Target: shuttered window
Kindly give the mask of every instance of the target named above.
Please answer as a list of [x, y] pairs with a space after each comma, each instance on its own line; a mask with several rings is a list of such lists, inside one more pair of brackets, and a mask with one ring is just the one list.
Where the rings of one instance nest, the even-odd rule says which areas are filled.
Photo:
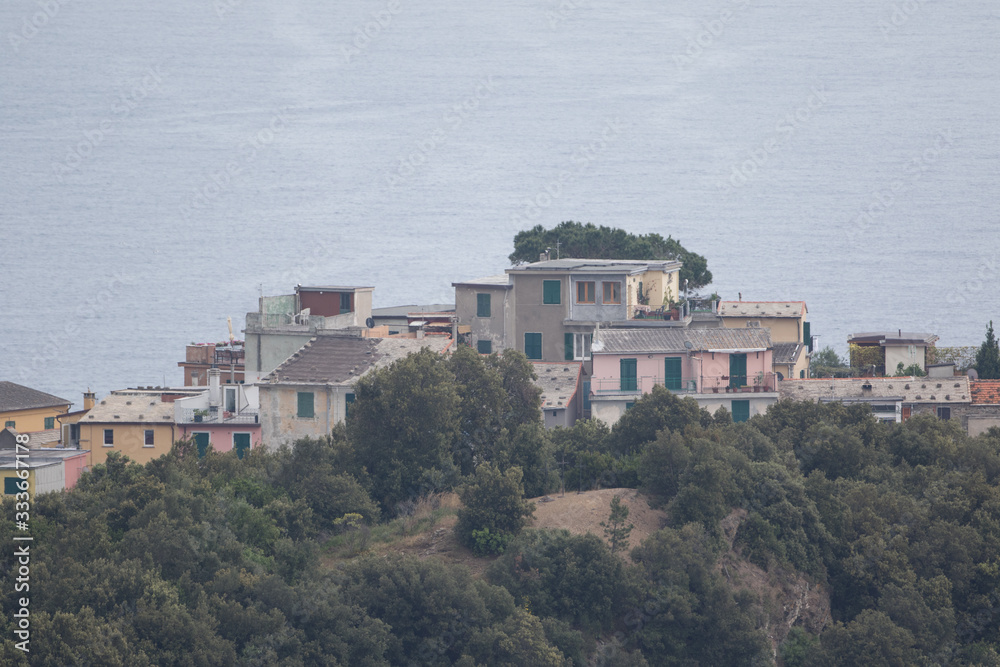
[[731, 405], [732, 409], [732, 418], [735, 423], [744, 422], [748, 421], [750, 416], [750, 400], [733, 400]]
[[545, 280], [543, 283], [543, 304], [561, 304], [561, 281], [557, 280]]
[[633, 391], [637, 390], [637, 359], [620, 359], [620, 389], [623, 391]]
[[538, 360], [542, 359], [542, 333], [525, 333], [524, 338], [524, 352], [528, 359]]
[[206, 432], [195, 432], [193, 435], [197, 449], [198, 457], [203, 458], [207, 453], [210, 441], [210, 434]]
[[251, 445], [250, 433], [233, 433], [233, 448], [237, 455], [238, 459], [243, 459], [245, 455], [249, 452]]
[[487, 318], [491, 317], [491, 295], [487, 293], [477, 293], [477, 317], [483, 318]]
[[678, 357], [669, 357], [665, 359], [665, 387], [670, 390], [676, 391], [682, 389], [682, 360]]
[[747, 385], [747, 359], [745, 353], [734, 354], [734, 353], [729, 355], [730, 365], [730, 387], [741, 387]]
[[297, 392], [297, 416], [300, 418], [312, 418], [315, 416], [314, 407], [314, 396], [313, 392]]
[[572, 333], [564, 333], [564, 360], [573, 360], [574, 358], [575, 335]]
[[55, 417], [45, 417], [44, 420], [44, 429], [49, 430], [55, 428]]
[[477, 340], [477, 349], [480, 354], [492, 354], [492, 341], [488, 340]]

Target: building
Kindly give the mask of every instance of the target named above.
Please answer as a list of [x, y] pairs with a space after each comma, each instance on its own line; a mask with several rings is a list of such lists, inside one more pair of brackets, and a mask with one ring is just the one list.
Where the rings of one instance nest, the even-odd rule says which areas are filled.
[[593, 377], [583, 385], [590, 395], [591, 414], [612, 426], [637, 399], [659, 384], [675, 394], [693, 397], [700, 406], [714, 413], [721, 406], [732, 413], [734, 421], [745, 421], [755, 414], [761, 414], [778, 399], [772, 367], [773, 361], [772, 343], [767, 329], [701, 329], [629, 328], [625, 329], [601, 329], [593, 347]]
[[258, 383], [260, 407], [261, 437], [266, 447], [274, 449], [304, 437], [321, 437], [329, 434], [335, 425], [345, 420], [354, 398], [353, 386], [358, 379], [373, 370], [389, 364], [423, 348], [443, 353], [451, 345], [451, 339], [443, 336], [425, 336], [421, 338], [371, 338], [335, 332], [322, 331]]
[[726, 328], [768, 328], [774, 347], [774, 372], [780, 375], [779, 379], [808, 377], [809, 365], [809, 354], [812, 350], [812, 334], [810, 324], [807, 320], [808, 312], [805, 302], [801, 301], [721, 301], [718, 306], [718, 314], [720, 325]]
[[[86, 468], [89, 453], [85, 450], [69, 449], [53, 446], [53, 434], [58, 435], [58, 431], [49, 430], [25, 434], [21, 434], [9, 427], [0, 430], [0, 475], [4, 496], [11, 496], [26, 490], [32, 498], [38, 494], [73, 488]], [[28, 442], [20, 447], [16, 446], [19, 435], [28, 435]], [[27, 478], [22, 477], [20, 471], [27, 471]]]
[[[851, 334], [848, 338], [851, 357], [850, 362], [852, 366], [860, 368], [869, 365], [873, 366], [874, 375], [893, 375], [899, 370], [900, 366], [904, 369], [916, 364], [922, 371], [926, 371], [926, 350], [939, 339], [935, 334], [904, 332], [899, 330], [895, 332], [872, 332]], [[871, 354], [865, 351], [875, 348]]]
[[372, 303], [373, 287], [343, 286], [307, 287], [298, 285], [294, 294], [260, 297], [258, 313], [247, 313], [245, 333], [245, 378], [247, 383], [255, 383], [275, 369], [321, 331], [334, 330], [352, 330], [357, 333], [375, 322], [372, 316]]
[[970, 386], [971, 404], [966, 413], [959, 415], [970, 436], [975, 436], [985, 432], [992, 427], [1000, 427], [1000, 380], [970, 380]]
[[553, 428], [557, 426], [571, 427], [578, 418], [583, 416], [585, 396], [581, 390], [582, 362], [532, 362], [536, 376], [535, 384], [541, 389], [541, 409], [546, 428]]
[[226, 384], [240, 384], [244, 382], [245, 360], [245, 350], [243, 341], [232, 340], [227, 342], [191, 344], [186, 347], [185, 361], [177, 363], [184, 371], [184, 386], [208, 386], [208, 371], [214, 368], [222, 371], [222, 382]]
[[22, 385], [7, 381], [0, 381], [0, 428], [12, 428], [22, 433], [46, 430], [58, 428], [57, 419], [68, 412], [72, 402]]
[[465, 339], [468, 344], [483, 354], [501, 351], [509, 347], [518, 347], [513, 341], [513, 311], [510, 300], [513, 286], [507, 275], [503, 274], [461, 282], [451, 283], [455, 290], [455, 310], [459, 336]]
[[821, 402], [869, 403], [878, 420], [893, 422], [905, 421], [915, 414], [932, 414], [941, 419], [962, 419], [964, 428], [971, 400], [969, 378], [962, 376], [948, 378], [904, 377], [830, 378], [798, 380], [786, 380], [777, 384], [781, 399]]
[[448, 327], [450, 332], [452, 317], [455, 311], [454, 304], [429, 304], [427, 305], [409, 305], [378, 308], [372, 309], [371, 315], [374, 325], [373, 329], [378, 331], [377, 337], [384, 337], [402, 335], [406, 335], [415, 329], [411, 324], [420, 320], [423, 315], [428, 313], [439, 318], [443, 314], [448, 315]]
[[150, 387], [113, 391], [97, 403], [78, 423], [80, 448], [90, 451], [89, 466], [105, 463], [109, 452], [116, 451], [128, 456], [132, 461], [143, 464], [169, 452], [175, 440], [179, 439], [179, 432], [175, 422], [173, 402], [178, 399], [201, 394], [205, 389]]
[[208, 369], [208, 389], [197, 394], [175, 399], [173, 403], [173, 418], [177, 428], [177, 438], [194, 440], [199, 457], [203, 457], [210, 448], [217, 452], [235, 451], [241, 460], [252, 448], [261, 447], [261, 427], [259, 419], [258, 387], [249, 385], [222, 385], [222, 377], [225, 373], [218, 368]]

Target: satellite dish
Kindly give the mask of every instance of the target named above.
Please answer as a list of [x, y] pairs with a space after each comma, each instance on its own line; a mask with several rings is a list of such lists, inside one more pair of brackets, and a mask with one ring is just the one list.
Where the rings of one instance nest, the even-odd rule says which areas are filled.
[[372, 317], [368, 317], [365, 322], [366, 325], [369, 329], [374, 328], [375, 324], [374, 318]]
[[689, 350], [693, 349], [693, 344], [690, 340], [685, 340], [684, 343], [684, 347]]

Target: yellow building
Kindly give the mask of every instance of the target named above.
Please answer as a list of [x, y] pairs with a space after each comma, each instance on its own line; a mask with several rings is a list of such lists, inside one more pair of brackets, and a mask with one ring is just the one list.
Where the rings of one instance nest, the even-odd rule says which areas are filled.
[[91, 452], [89, 466], [105, 463], [109, 452], [117, 451], [129, 457], [132, 461], [143, 464], [169, 452], [178, 434], [175, 424], [173, 399], [198, 393], [179, 390], [128, 390], [114, 391], [100, 401], [78, 422], [79, 432], [79, 446]]
[[719, 304], [718, 314], [724, 328], [769, 328], [771, 339], [774, 344], [773, 369], [775, 373], [780, 373], [783, 379], [806, 378], [809, 374], [809, 358], [811, 350], [811, 337], [810, 324], [807, 320], [808, 311], [804, 301], [724, 301]]
[[61, 415], [67, 413], [72, 402], [61, 398], [8, 381], [0, 381], [0, 428], [10, 427], [21, 433], [25, 433], [58, 428], [57, 418]]

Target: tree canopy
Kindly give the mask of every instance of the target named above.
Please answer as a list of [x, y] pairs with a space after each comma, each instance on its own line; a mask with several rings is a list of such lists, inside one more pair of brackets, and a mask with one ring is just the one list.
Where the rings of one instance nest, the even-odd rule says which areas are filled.
[[657, 233], [634, 235], [621, 229], [569, 221], [565, 221], [547, 231], [541, 224], [529, 230], [519, 231], [514, 238], [514, 252], [508, 257], [513, 265], [537, 261], [540, 254], [551, 248], [556, 248], [558, 242], [561, 256], [586, 259], [678, 260], [684, 263], [680, 272], [681, 287], [687, 279], [689, 288], [696, 289], [712, 283], [712, 275], [707, 266], [707, 260], [702, 256], [687, 250], [678, 241], [669, 236], [665, 239]]
[[1000, 379], [1000, 347], [994, 334], [993, 323], [991, 320], [987, 329], [986, 337], [976, 354], [975, 361], [976, 369], [980, 379]]

